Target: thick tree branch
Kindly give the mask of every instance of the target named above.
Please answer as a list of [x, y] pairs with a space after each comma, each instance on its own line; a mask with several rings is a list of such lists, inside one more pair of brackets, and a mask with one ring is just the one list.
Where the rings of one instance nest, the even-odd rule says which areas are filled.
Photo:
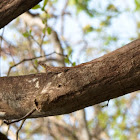
[[37, 111], [33, 113], [30, 117], [35, 117], [33, 118], [48, 116], [63, 114], [69, 113], [86, 107], [92, 105], [100, 103], [104, 101], [118, 97], [134, 91], [140, 90], [140, 39], [139, 39], [127, 45], [110, 53], [92, 61], [70, 68], [66, 67], [60, 68], [52, 68], [45, 73], [36, 74], [32, 75], [4, 77], [0, 77], [0, 119], [14, 119], [22, 117], [35, 107]]
[[33, 7], [41, 1], [43, 0], [0, 0], [0, 18], [1, 16], [0, 21], [0, 29], [2, 28], [14, 19], [23, 13], [27, 11]]
[[3, 140], [9, 140], [7, 137], [7, 136], [0, 132], [0, 139]]

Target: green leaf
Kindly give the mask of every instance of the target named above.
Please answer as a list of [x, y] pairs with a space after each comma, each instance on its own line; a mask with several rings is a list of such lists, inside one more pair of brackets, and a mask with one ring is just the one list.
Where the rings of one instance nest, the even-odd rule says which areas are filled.
[[70, 0], [69, 3], [70, 6], [75, 5], [76, 1], [75, 3], [75, 0]]
[[117, 12], [117, 7], [116, 9], [115, 5], [111, 4], [109, 6], [108, 4], [107, 10], [113, 11]]
[[23, 33], [22, 35], [27, 38], [28, 37], [31, 35], [27, 32]]
[[83, 30], [85, 33], [89, 33], [93, 31], [93, 27], [89, 25], [86, 25], [83, 29]]
[[46, 26], [43, 30], [43, 34], [45, 34], [46, 30]]
[[32, 33], [31, 29], [29, 32], [27, 31], [22, 34], [23, 36], [27, 38], [27, 37], [31, 36], [31, 31]]
[[64, 63], [70, 64], [68, 57], [66, 57], [64, 61], [66, 62]]
[[41, 5], [37, 5], [35, 6], [31, 9], [35, 9], [34, 10], [42, 7], [39, 6]]
[[70, 56], [72, 53], [73, 52], [71, 47], [69, 46], [68, 45], [67, 50], [68, 54], [66, 55]]
[[45, 19], [42, 19], [42, 23], [45, 24], [47, 24], [47, 18], [43, 18]]
[[12, 62], [9, 62], [9, 65], [12, 66], [14, 65], [14, 62], [10, 61]]
[[140, 10], [140, 0], [135, 0], [136, 10]]
[[74, 62], [73, 61], [72, 66], [76, 66], [76, 62]]
[[38, 66], [38, 60], [36, 58], [34, 61], [35, 66]]
[[5, 55], [3, 55], [3, 60], [7, 60], [7, 56]]
[[42, 9], [44, 11], [46, 5], [48, 1], [49, 0], [44, 0], [44, 1]]
[[48, 39], [47, 41], [43, 41], [43, 44], [48, 44], [49, 43]]
[[51, 30], [52, 31], [50, 27], [47, 27], [47, 33], [50, 34], [51, 34]]

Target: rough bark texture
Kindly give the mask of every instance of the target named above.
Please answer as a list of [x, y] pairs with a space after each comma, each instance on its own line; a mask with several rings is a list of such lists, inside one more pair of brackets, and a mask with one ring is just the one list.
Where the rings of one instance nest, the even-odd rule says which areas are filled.
[[134, 91], [140, 90], [140, 39], [139, 39], [115, 51], [87, 63], [82, 64], [74, 67], [68, 68], [54, 68], [50, 69], [45, 73], [36, 74], [32, 75], [4, 77], [0, 77], [0, 119], [14, 119], [19, 118], [23, 116], [28, 113], [31, 109], [36, 108], [37, 111], [33, 113], [30, 117], [35, 117], [33, 118], [48, 116], [63, 114], [69, 113], [86, 107], [92, 105], [111, 99], [121, 96]]
[[0, 29], [2, 28], [14, 19], [23, 13], [27, 11], [33, 7], [41, 1], [42, 0], [0, 0]]

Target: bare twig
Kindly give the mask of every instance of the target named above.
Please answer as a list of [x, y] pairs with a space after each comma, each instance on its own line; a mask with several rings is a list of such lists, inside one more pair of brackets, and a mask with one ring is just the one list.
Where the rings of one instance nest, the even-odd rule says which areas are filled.
[[[42, 48], [43, 43], [46, 33], [43, 33], [42, 39], [41, 40], [39, 48], [40, 46], [40, 53], [41, 55], [45, 55], [45, 53]], [[46, 28], [46, 27], [45, 26], [45, 28]]]
[[8, 137], [8, 133], [10, 128], [10, 126], [9, 124], [6, 132], [6, 136]]
[[21, 129], [23, 125], [26, 120], [25, 118], [23, 121], [22, 119], [22, 121], [19, 128], [17, 129], [16, 134], [16, 140], [18, 140], [18, 136], [19, 132]]
[[17, 66], [24, 62], [29, 61], [33, 61], [31, 60], [38, 59], [44, 57], [49, 56], [53, 54], [56, 54], [61, 55], [67, 57], [67, 55], [64, 55], [56, 52], [52, 52], [52, 53], [42, 56], [35, 57], [31, 58], [24, 59], [21, 61], [17, 63], [10, 67], [7, 74], [8, 77], [10, 73], [12, 68]]
[[63, 36], [64, 32], [64, 17], [66, 9], [68, 5], [69, 0], [66, 0], [66, 1], [61, 13], [61, 36]]
[[18, 122], [27, 118], [35, 112], [37, 110], [34, 108], [30, 111], [24, 116], [20, 118], [13, 121], [6, 121], [5, 119], [4, 123], [8, 124], [7, 125]]
[[36, 41], [32, 35], [30, 36], [32, 40], [38, 44], [39, 47], [40, 45], [40, 44], [37, 40]]

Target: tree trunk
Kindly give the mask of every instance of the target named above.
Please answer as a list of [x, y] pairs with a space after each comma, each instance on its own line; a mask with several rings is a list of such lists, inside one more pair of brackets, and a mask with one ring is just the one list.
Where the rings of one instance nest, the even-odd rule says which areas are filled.
[[140, 89], [140, 39], [139, 39], [127, 45], [110, 53], [92, 61], [74, 67], [58, 68], [52, 67], [45, 73], [36, 74], [20, 76], [0, 77], [0, 119], [14, 119], [22, 117], [35, 107], [36, 111], [29, 117], [32, 118], [59, 115], [68, 113], [93, 105], [115, 98]]

